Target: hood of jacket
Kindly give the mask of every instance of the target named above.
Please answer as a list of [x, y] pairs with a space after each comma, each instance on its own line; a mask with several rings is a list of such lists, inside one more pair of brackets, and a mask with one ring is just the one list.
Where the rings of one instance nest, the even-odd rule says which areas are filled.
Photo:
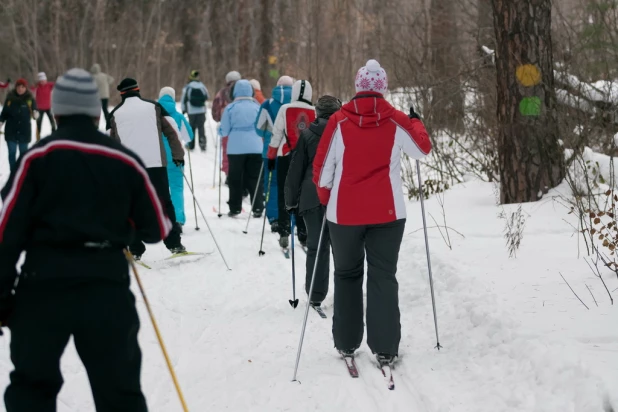
[[309, 130], [317, 135], [321, 136], [323, 133], [325, 128], [328, 123], [330, 116], [330, 115], [327, 117], [319, 117], [314, 120], [309, 126]]
[[281, 105], [286, 104], [291, 102], [292, 92], [292, 86], [286, 86], [280, 85], [273, 88], [271, 96], [273, 100], [281, 104]]
[[311, 105], [312, 97], [312, 87], [309, 81], [303, 80], [299, 80], [292, 86], [292, 96], [291, 101], [294, 102], [301, 100], [307, 102]]
[[234, 99], [238, 98], [247, 97], [253, 97], [253, 92], [254, 94], [253, 88], [248, 80], [243, 79], [236, 82], [233, 89], [233, 95]]
[[99, 64], [94, 64], [91, 68], [91, 73], [93, 74], [97, 74], [101, 72], [101, 68]]
[[163, 95], [158, 101], [169, 114], [172, 115], [177, 111], [176, 107], [176, 103], [172, 97], [168, 95]]
[[349, 102], [342, 106], [341, 113], [347, 118], [362, 128], [369, 128], [378, 127], [388, 121], [395, 114], [396, 110], [392, 105], [385, 100], [381, 94], [376, 93], [360, 92]]

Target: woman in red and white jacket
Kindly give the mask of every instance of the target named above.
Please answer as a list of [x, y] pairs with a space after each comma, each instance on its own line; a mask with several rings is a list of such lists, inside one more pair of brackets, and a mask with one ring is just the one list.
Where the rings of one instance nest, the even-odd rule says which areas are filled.
[[368, 345], [381, 363], [392, 363], [398, 355], [401, 331], [398, 301], [397, 262], [405, 226], [406, 212], [401, 175], [401, 151], [418, 160], [430, 153], [431, 145], [426, 129], [416, 114], [412, 112], [410, 117], [392, 106], [383, 97], [388, 89], [387, 74], [377, 61], [370, 60], [358, 71], [355, 82], [357, 95], [331, 117], [320, 142], [314, 162], [314, 177], [321, 203], [327, 206], [327, 217], [335, 264], [335, 293], [333, 327], [335, 346], [343, 356], [352, 356], [363, 340], [363, 285], [365, 252], [367, 256], [368, 275], [367, 288], [367, 321]]

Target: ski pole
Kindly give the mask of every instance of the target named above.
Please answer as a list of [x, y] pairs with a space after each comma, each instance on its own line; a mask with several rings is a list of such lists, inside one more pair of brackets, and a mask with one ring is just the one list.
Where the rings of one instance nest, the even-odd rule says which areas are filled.
[[127, 249], [124, 249], [125, 255], [131, 267], [135, 277], [142, 296], [151, 321], [164, 357], [171, 375], [174, 384], [184, 411], [184, 412], [188, 412], [188, 408], [176, 375], [172, 364], [168, 354], [161, 334], [156, 321], [137, 270], [133, 257]]
[[310, 305], [311, 298], [314, 286], [314, 282], [318, 265], [320, 253], [321, 251], [326, 222], [326, 214], [325, 212], [322, 224], [319, 238], [318, 247], [311, 279], [307, 303], [299, 344], [294, 372], [293, 381], [297, 381], [297, 373], [299, 365], [303, 343], [307, 322]]
[[432, 303], [436, 337], [437, 341], [436, 349], [440, 350], [442, 347], [440, 344], [439, 339], [438, 324], [436, 306], [431, 263], [428, 239], [427, 223], [426, 222], [424, 201], [422, 187], [422, 182], [420, 165], [420, 161], [416, 159], [416, 165], [418, 178], [419, 188], [419, 194], [421, 205], [425, 239], [427, 260], [431, 294]]
[[[194, 183], [192, 171], [191, 154], [191, 150], [187, 150], [188, 154], [189, 165], [191, 182], [192, 194], [194, 190]], [[199, 231], [200, 229], [198, 224], [197, 213], [196, 200], [194, 195], [193, 197], [194, 209], [196, 226], [194, 230]]]
[[215, 157], [214, 161], [213, 180], [212, 189], [215, 189], [216, 185], [216, 179], [217, 171], [216, 173], [217, 166], [218, 152], [219, 140], [218, 135], [214, 138], [215, 144]]
[[[265, 255], [265, 253], [262, 248], [263, 248], [263, 243], [265, 231], [266, 215], [266, 211], [264, 211], [263, 224], [259, 254], [259, 256], [261, 256]], [[265, 199], [265, 204], [267, 205], [269, 201], [271, 188], [272, 176], [273, 172], [269, 170], [268, 182], [267, 187], [267, 191]]]
[[[262, 166], [260, 170], [259, 175], [256, 186], [252, 203], [251, 209], [253, 212], [253, 209], [255, 205], [255, 203], [262, 178], [262, 176], [264, 168], [264, 164], [262, 161]], [[251, 217], [251, 213], [250, 212], [247, 221], [246, 228], [243, 232], [244, 234], [248, 234], [248, 229]]]
[[294, 241], [295, 235], [295, 214], [290, 214], [291, 228], [291, 246], [292, 244], [291, 250], [292, 260], [291, 258], [292, 266], [292, 277], [293, 299], [289, 301], [290, 305], [295, 309], [298, 305], [299, 301], [296, 297], [295, 292], [295, 239]]
[[222, 164], [223, 148], [222, 141], [219, 147], [220, 152], [219, 153], [219, 189], [218, 210], [218, 215], [219, 219], [222, 215], [221, 210], [221, 197], [222, 177]]
[[[228, 270], [231, 270], [223, 253], [209, 224], [201, 207], [199, 203], [195, 197], [195, 195], [192, 188], [190, 188], [191, 191], [193, 195], [197, 206], [209, 231], [218, 250]], [[188, 184], [188, 180], [186, 176], [183, 171], [183, 175], [185, 179], [186, 180]]]

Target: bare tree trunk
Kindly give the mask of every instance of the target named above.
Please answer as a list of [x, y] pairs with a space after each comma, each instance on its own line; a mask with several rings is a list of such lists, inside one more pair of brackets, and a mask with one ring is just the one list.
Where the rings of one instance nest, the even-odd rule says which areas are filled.
[[464, 113], [464, 100], [459, 72], [459, 65], [458, 32], [455, 15], [455, 10], [451, 0], [431, 0], [431, 8], [430, 12], [431, 22], [432, 67], [433, 83], [431, 110], [430, 114], [432, 127], [436, 129], [448, 129], [452, 131], [461, 131]]
[[551, 0], [492, 0], [494, 15], [494, 24], [497, 42], [496, 53], [497, 76], [499, 141], [498, 147], [500, 168], [501, 200], [503, 204], [535, 201], [561, 182], [565, 175], [563, 151], [558, 141], [558, 129], [554, 85], [551, 30]]
[[276, 79], [271, 79], [270, 72], [271, 67], [269, 58], [273, 53], [273, 29], [271, 21], [271, 16], [272, 10], [271, 6], [272, 0], [260, 0], [261, 15], [260, 16], [261, 25], [260, 30], [260, 38], [258, 47], [260, 58], [260, 79], [263, 91], [266, 93], [270, 92], [276, 81]]

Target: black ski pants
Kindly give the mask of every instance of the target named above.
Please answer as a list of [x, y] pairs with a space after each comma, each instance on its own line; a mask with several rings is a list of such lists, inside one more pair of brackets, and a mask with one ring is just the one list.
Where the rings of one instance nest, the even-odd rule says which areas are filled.
[[[284, 192], [285, 194], [285, 185], [291, 161], [291, 154], [287, 156], [282, 156], [277, 158], [277, 177], [278, 209], [278, 218], [279, 234], [284, 237], [289, 236], [291, 231], [290, 220], [290, 216], [286, 209]], [[307, 230], [303, 219], [298, 219], [297, 217], [296, 221], [299, 238], [304, 240], [306, 237]]]
[[318, 260], [317, 269], [315, 275], [314, 288], [310, 300], [311, 302], [320, 303], [324, 300], [328, 292], [329, 284], [330, 258], [330, 241], [328, 225], [325, 225], [321, 248], [318, 253], [319, 240], [325, 209], [323, 206], [303, 212], [303, 218], [306, 226], [307, 234], [307, 252], [306, 269], [305, 290], [308, 295], [316, 259]]
[[242, 212], [242, 201], [245, 190], [249, 192], [253, 206], [253, 212], [260, 213], [264, 210], [264, 195], [263, 190], [257, 190], [257, 195], [253, 204], [256, 193], [256, 187], [261, 184], [259, 176], [263, 166], [262, 154], [228, 154], [229, 170], [228, 178], [229, 198], [228, 204], [231, 212], [238, 213]]
[[[148, 168], [147, 172], [152, 183], [156, 191], [163, 208], [166, 214], [173, 224], [172, 230], [164, 241], [165, 246], [170, 250], [181, 246], [181, 229], [176, 220], [175, 210], [171, 198], [168, 176], [166, 167], [157, 167], [155, 168]], [[129, 248], [132, 254], [140, 256], [145, 253], [146, 247], [141, 239], [135, 239]]]
[[56, 129], [56, 125], [54, 117], [52, 112], [50, 108], [49, 110], [42, 110], [39, 112], [39, 116], [36, 122], [37, 126], [37, 142], [40, 138], [41, 132], [41, 128], [44, 117], [44, 115], [48, 117], [51, 127], [53, 133]]
[[400, 313], [398, 303], [398, 283], [396, 277], [398, 257], [405, 227], [405, 218], [387, 224], [356, 226], [345, 226], [328, 222], [335, 266], [334, 282], [335, 288], [333, 326], [333, 335], [336, 348], [342, 350], [356, 349], [360, 347], [363, 337], [364, 328], [363, 319], [363, 286], [365, 254], [367, 262], [367, 343], [372, 352], [397, 355], [401, 336]]
[[135, 300], [128, 283], [102, 280], [82, 280], [66, 278], [19, 282], [15, 307], [9, 319], [11, 360], [15, 368], [10, 375], [10, 383], [5, 393], [6, 412], [56, 412], [57, 395], [63, 384], [60, 366], [60, 359], [71, 337], [87, 372], [97, 412], [147, 412], [147, 407], [140, 385], [141, 355], [137, 337], [140, 324], [135, 305]]
[[207, 144], [207, 140], [205, 132], [206, 113], [201, 113], [199, 114], [189, 114], [189, 121], [190, 125], [193, 130], [194, 134], [194, 140], [189, 143], [189, 147], [192, 151], [195, 147], [196, 140], [199, 141], [199, 145], [202, 150], [206, 150]]

